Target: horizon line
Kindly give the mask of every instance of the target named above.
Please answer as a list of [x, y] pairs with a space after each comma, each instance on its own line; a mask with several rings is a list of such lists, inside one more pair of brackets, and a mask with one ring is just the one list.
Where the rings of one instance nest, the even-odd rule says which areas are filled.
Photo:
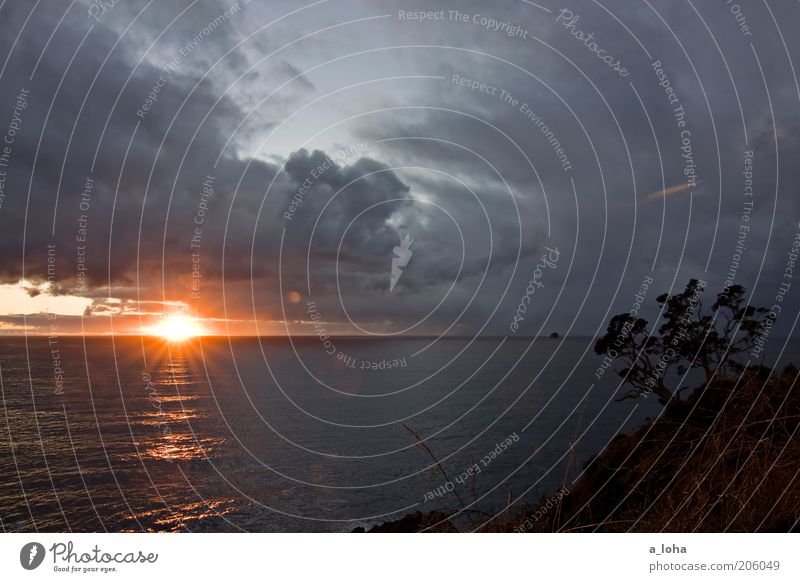
[[[551, 338], [549, 334], [539, 335], [516, 335], [506, 336], [498, 334], [493, 334], [473, 336], [467, 335], [448, 335], [440, 336], [432, 334], [382, 336], [365, 334], [339, 334], [328, 336], [335, 339], [371, 339], [382, 340], [405, 339], [522, 339], [566, 339], [591, 338], [595, 336], [581, 334], [565, 336], [560, 335], [556, 338]], [[0, 334], [0, 338], [17, 338], [34, 337], [39, 338], [62, 337], [120, 338], [126, 337], [135, 338], [143, 338], [164, 339], [158, 334], [134, 333], [71, 333], [67, 332], [55, 334], [42, 332], [38, 333], [31, 333], [16, 333]], [[318, 334], [292, 334], [202, 333], [186, 339], [196, 339], [214, 337], [260, 338], [318, 338]]]

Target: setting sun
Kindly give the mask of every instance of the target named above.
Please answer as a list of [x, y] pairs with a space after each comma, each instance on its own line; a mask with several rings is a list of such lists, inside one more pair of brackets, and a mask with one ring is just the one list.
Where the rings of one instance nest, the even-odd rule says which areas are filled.
[[173, 342], [182, 341], [205, 334], [204, 330], [195, 318], [178, 315], [166, 316], [162, 321], [155, 325], [144, 330], [146, 334], [151, 335], [158, 336]]

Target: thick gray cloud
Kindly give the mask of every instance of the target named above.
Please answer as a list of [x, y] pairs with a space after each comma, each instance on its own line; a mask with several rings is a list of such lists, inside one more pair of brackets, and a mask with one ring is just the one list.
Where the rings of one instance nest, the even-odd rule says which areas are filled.
[[[575, 1], [566, 11], [551, 2], [460, 2], [432, 8], [421, 2], [343, 0], [305, 7], [286, 1], [145, 3], [125, 0], [93, 20], [87, 3], [52, 2], [45, 8], [9, 1], [0, 11], [0, 59], [6, 60], [0, 85], [0, 133], [20, 111], [0, 207], [0, 275], [5, 283], [47, 280], [48, 244], [55, 244], [58, 292], [96, 298], [93, 314], [123, 309], [150, 311], [162, 301], [190, 302], [211, 317], [307, 320], [306, 300], [312, 298], [338, 331], [352, 331], [348, 318], [373, 331], [402, 329], [432, 314], [419, 331], [473, 333], [488, 322], [487, 332], [504, 334], [546, 246], [560, 249], [559, 266], [547, 270], [519, 333], [555, 330], [592, 334], [605, 325], [607, 314], [627, 309], [643, 277], [653, 274], [659, 292], [697, 276], [719, 289], [730, 272], [743, 222], [745, 150], [753, 150], [753, 212], [734, 279], [753, 291], [756, 304], [771, 304], [785, 272], [788, 250], [800, 225], [795, 158], [800, 152], [799, 93], [791, 62], [799, 56], [787, 25], [800, 17], [798, 5], [747, 4], [738, 18], [724, 2], [711, 5]], [[405, 233], [413, 239], [413, 255], [396, 290], [388, 292], [393, 251]], [[76, 290], [81, 224], [86, 227], [86, 288]], [[203, 278], [201, 302], [192, 300], [193, 252]], [[698, 184], [694, 189], [669, 188], [685, 183], [689, 144]], [[420, 10], [443, 10], [434, 21], [417, 22], [400, 15]], [[659, 60], [677, 99], [672, 101], [652, 62]], [[789, 294], [783, 313], [797, 314], [799, 290]], [[626, 76], [604, 63], [594, 48], [626, 67]], [[80, 207], [88, 176], [93, 182], [90, 205]], [[786, 334], [794, 317], [781, 317], [780, 328]], [[301, 302], [285, 302], [291, 290], [300, 294]], [[203, 196], [204, 183], [213, 185], [213, 196]]]

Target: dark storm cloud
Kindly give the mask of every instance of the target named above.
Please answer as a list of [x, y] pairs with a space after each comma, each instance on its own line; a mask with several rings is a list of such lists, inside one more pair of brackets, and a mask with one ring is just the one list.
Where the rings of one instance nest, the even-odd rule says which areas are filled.
[[[539, 231], [528, 248], [532, 254], [545, 237], [540, 218], [544, 213], [543, 195], [547, 195], [554, 240], [565, 246], [578, 240], [577, 258], [565, 287], [556, 327], [566, 326], [588, 292], [594, 305], [608, 305], [621, 279], [625, 282], [616, 303], [624, 306], [654, 262], [658, 290], [681, 285], [692, 275], [710, 279], [712, 289], [720, 289], [734, 257], [744, 198], [743, 169], [745, 148], [756, 149], [757, 213], [751, 220], [746, 259], [736, 267], [736, 281], [753, 288], [765, 252], [767, 256], [754, 302], [770, 302], [787, 258], [765, 247], [768, 236], [790, 243], [798, 225], [792, 203], [782, 204], [797, 183], [788, 164], [777, 165], [770, 116], [775, 113], [782, 159], [797, 147], [781, 128], [796, 110], [799, 99], [783, 46], [768, 36], [776, 27], [764, 5], [747, 10], [759, 61], [726, 5], [704, 7], [703, 14], [721, 48], [717, 51], [704, 24], [689, 7], [618, 3], [605, 4], [645, 44], [643, 49], [596, 4], [575, 3], [576, 28], [590, 34], [610, 54], [618, 55], [633, 72], [627, 80], [618, 78], [559, 24], [542, 33], [535, 51], [529, 43], [496, 37], [490, 54], [532, 72], [539, 80], [493, 57], [454, 54], [427, 62], [429, 70], [446, 77], [438, 107], [363, 128], [363, 135], [425, 136], [473, 146], [496, 166], [525, 201], [526, 225]], [[452, 74], [477, 80], [519, 98], [543, 117], [568, 151], [576, 169], [573, 174], [579, 198], [577, 206], [553, 158], [552, 148], [521, 114], [496, 94], [465, 89], [452, 83]], [[700, 185], [691, 196], [688, 191], [652, 205], [636, 204], [653, 192], [685, 182], [680, 130], [667, 95], [655, 75], [650, 62], [661, 61], [686, 113]], [[442, 147], [441, 142], [390, 141], [385, 155], [408, 164], [436, 160], [436, 166], [478, 179], [487, 174], [479, 164], [471, 164], [454, 148]], [[517, 142], [542, 171], [543, 191], [527, 165], [508, 142]], [[781, 183], [778, 205], [790, 211], [773, 224], [776, 170]], [[502, 131], [476, 129], [478, 122], [442, 108], [470, 113]], [[604, 324], [592, 308], [586, 314], [593, 328]], [[410, 32], [422, 39], [435, 24]], [[431, 105], [430, 96], [417, 95], [420, 104]], [[767, 84], [762, 83], [759, 64], [764, 68]], [[513, 17], [499, 9], [491, 14]], [[743, 142], [746, 126], [750, 144]], [[473, 5], [472, 12], [488, 9]], [[595, 147], [590, 147], [584, 129]]]
[[[76, 5], [56, 27], [69, 3], [56, 1], [45, 10], [14, 1], [0, 10], [0, 56], [10, 55], [0, 86], [0, 131], [4, 131], [22, 89], [30, 92], [13, 147], [0, 215], [0, 276], [6, 282], [47, 280], [48, 244], [55, 243], [57, 293], [76, 293], [80, 230], [85, 228], [87, 288], [77, 291], [96, 300], [96, 314], [137, 302], [190, 301], [194, 250], [203, 269], [202, 306], [206, 314], [282, 319], [281, 300], [292, 290], [319, 301], [327, 319], [403, 326], [436, 309], [430, 329], [458, 320], [460, 330], [476, 330], [499, 304], [492, 329], [504, 333], [545, 246], [560, 248], [561, 259], [532, 305], [524, 332], [535, 333], [560, 292], [561, 298], [546, 328], [564, 330], [579, 315], [574, 331], [592, 333], [628, 304], [643, 276], [653, 273], [659, 292], [697, 275], [719, 289], [731, 266], [742, 216], [744, 151], [754, 149], [755, 209], [736, 281], [755, 288], [755, 303], [769, 303], [785, 268], [785, 250], [798, 229], [797, 170], [790, 161], [800, 153], [796, 112], [800, 104], [789, 58], [799, 56], [790, 41], [787, 55], [769, 10], [782, 28], [798, 16], [797, 6], [747, 5], [747, 36], [725, 3], [697, 7], [702, 19], [688, 5], [579, 1], [567, 8], [580, 17], [570, 29], [554, 3], [541, 2], [551, 13], [522, 2], [460, 2], [449, 8], [468, 15], [467, 21], [405, 22], [397, 10], [429, 9], [421, 3], [343, 1], [304, 10], [231, 51], [247, 35], [298, 6], [293, 3], [178, 2], [151, 6], [133, 0], [119, 3], [97, 22]], [[659, 60], [686, 114], [699, 187], [662, 197], [652, 194], [685, 183], [686, 161], [673, 107], [652, 66]], [[393, 251], [405, 233], [414, 239], [413, 256], [396, 290], [387, 291]], [[300, 143], [329, 130], [337, 143], [367, 145], [347, 156]], [[631, 72], [623, 78], [570, 32], [583, 31]], [[476, 15], [520, 27], [527, 34], [511, 37], [473, 20]], [[391, 75], [425, 75], [444, 78], [362, 84]], [[303, 301], [285, 306], [288, 319], [308, 319]], [[486, 84], [494, 93], [453, 82], [453, 75]], [[390, 17], [323, 31], [334, 24], [386, 14]], [[373, 51], [316, 69], [319, 63], [368, 49]], [[198, 249], [190, 248], [198, 217], [203, 219]], [[317, 105], [284, 123], [298, 108], [318, 99]], [[566, 171], [552, 139], [570, 161]], [[90, 177], [89, 206], [80, 207]], [[213, 196], [203, 197], [204, 183], [213, 185]], [[796, 311], [800, 292], [788, 298]]]
[[[46, 245], [55, 242], [57, 293], [79, 293], [97, 300], [93, 313], [115, 310], [122, 312], [149, 300], [188, 300], [193, 253], [189, 245], [198, 219], [202, 219], [202, 267], [211, 285], [204, 298], [207, 306], [221, 301], [214, 284], [222, 277], [222, 246], [225, 242], [225, 278], [228, 283], [249, 282], [252, 274], [261, 279], [259, 301], [274, 308], [278, 295], [277, 258], [285, 209], [303, 182], [321, 165], [327, 166], [306, 200], [306, 208], [322, 208], [324, 195], [354, 183], [329, 209], [337, 221], [348, 221], [351, 213], [377, 201], [404, 197], [409, 189], [380, 163], [363, 157], [350, 166], [341, 166], [319, 152], [299, 152], [289, 159], [284, 173], [279, 165], [251, 159], [239, 159], [232, 150], [222, 149], [243, 114], [230, 97], [218, 101], [207, 80], [195, 85], [199, 78], [182, 66], [168, 72], [147, 61], [136, 65], [135, 54], [113, 52], [92, 90], [87, 90], [116, 38], [100, 26], [90, 35], [92, 50], [78, 52], [53, 104], [51, 118], [37, 150], [43, 115], [59, 81], [59, 66], [43, 58], [39, 75], [26, 85], [33, 97], [26, 111], [25, 128], [14, 145], [14, 174], [7, 191], [17, 193], [5, 201], [2, 218], [9, 224], [26, 225], [25, 241], [20, 228], [4, 229], [2, 272], [7, 282], [15, 282], [24, 274], [32, 280], [47, 280], [48, 255]], [[372, 236], [371, 243], [392, 247], [383, 233], [385, 219], [396, 209], [385, 205], [354, 228], [342, 260], [348, 261], [348, 249]], [[13, 79], [26, 80], [42, 35], [32, 31], [15, 49], [7, 74]], [[88, 288], [77, 290], [79, 235], [86, 237], [85, 270]], [[338, 226], [326, 221], [315, 244], [323, 257]], [[79, 28], [59, 42], [54, 58], [75, 50], [81, 32]], [[300, 214], [293, 226], [297, 232], [308, 234], [314, 215], [312, 211]], [[211, 175], [214, 195], [201, 204], [203, 185]], [[24, 196], [35, 158], [36, 166], [30, 204]], [[284, 75], [298, 76], [298, 70], [283, 61], [278, 66]], [[290, 288], [296, 287], [303, 278], [300, 273], [287, 277]], [[302, 261], [301, 251], [292, 249], [288, 263]], [[149, 108], [142, 109], [155, 86], [159, 88]], [[38, 22], [43, 31], [53, 23], [45, 17]], [[124, 302], [104, 303], [104, 295]], [[301, 88], [308, 91], [314, 86], [303, 80]]]

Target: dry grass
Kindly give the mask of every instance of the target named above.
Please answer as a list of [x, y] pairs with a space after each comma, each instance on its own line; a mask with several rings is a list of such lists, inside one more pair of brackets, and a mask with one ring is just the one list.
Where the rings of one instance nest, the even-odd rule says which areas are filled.
[[532, 523], [535, 508], [525, 508], [511, 527], [527, 523], [530, 531], [751, 532], [785, 532], [799, 530], [800, 511], [800, 395], [796, 370], [790, 369], [779, 377], [769, 377], [766, 370], [748, 370], [738, 382], [722, 382], [699, 390], [656, 420], [645, 424], [634, 435], [618, 437], [600, 456], [590, 460], [584, 476], [564, 499], [559, 509]]
[[[583, 477], [564, 496], [549, 495], [550, 509], [542, 512], [548, 497], [542, 497], [538, 505], [522, 507], [513, 518], [507, 511], [477, 525], [471, 516], [469, 528], [489, 532], [517, 531], [540, 532], [694, 532], [781, 532], [800, 531], [800, 388], [797, 369], [790, 367], [777, 377], [764, 368], [748, 370], [736, 381], [722, 381], [696, 390], [685, 400], [668, 407], [658, 419], [648, 422], [631, 435], [619, 435], [601, 454], [588, 461]], [[415, 514], [372, 531], [460, 531], [447, 514]], [[449, 478], [430, 450], [426, 450], [445, 478]]]

